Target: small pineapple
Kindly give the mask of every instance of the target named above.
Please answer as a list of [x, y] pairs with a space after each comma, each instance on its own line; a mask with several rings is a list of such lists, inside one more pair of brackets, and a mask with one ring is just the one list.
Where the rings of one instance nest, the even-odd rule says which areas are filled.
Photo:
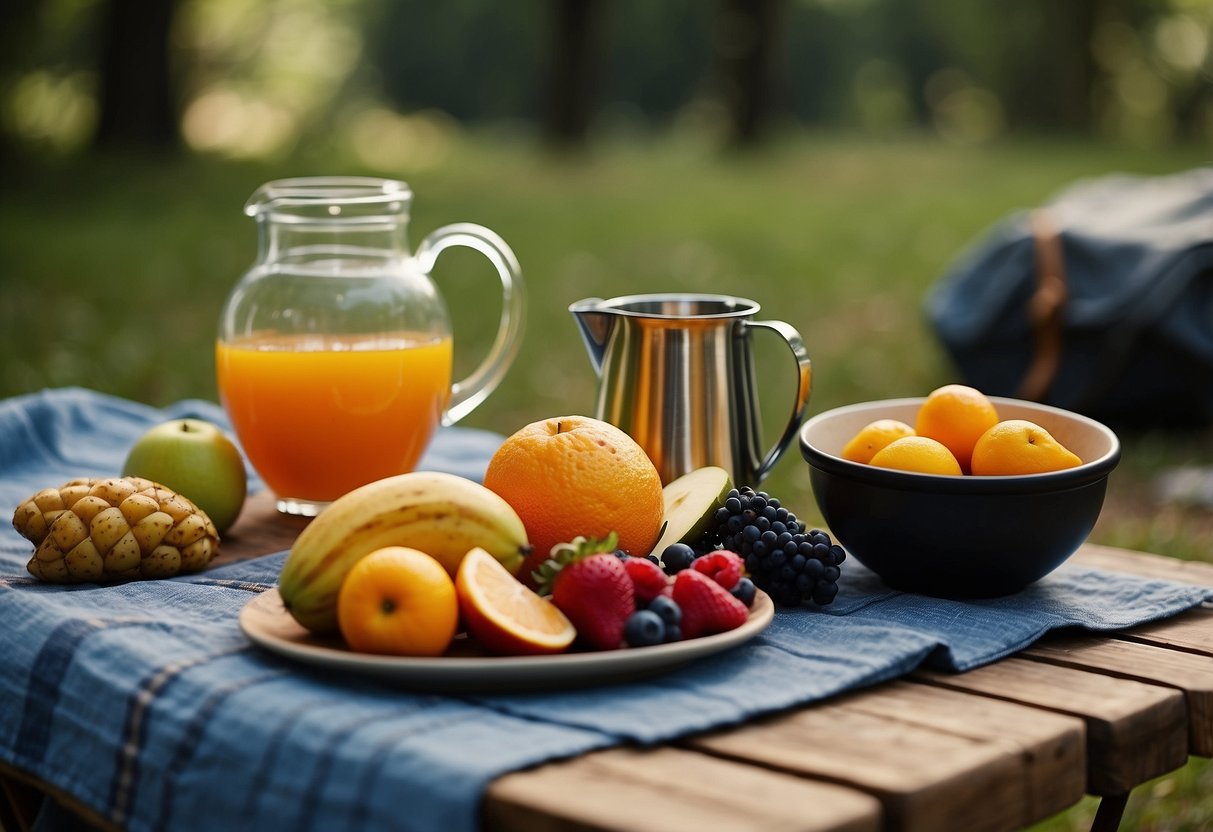
[[76, 478], [57, 488], [42, 489], [17, 507], [12, 521], [16, 530], [38, 547], [26, 568], [34, 576], [50, 583], [74, 583], [163, 578], [204, 569], [218, 552], [219, 536], [210, 518], [189, 499], [152, 481], [136, 477], [97, 479]]

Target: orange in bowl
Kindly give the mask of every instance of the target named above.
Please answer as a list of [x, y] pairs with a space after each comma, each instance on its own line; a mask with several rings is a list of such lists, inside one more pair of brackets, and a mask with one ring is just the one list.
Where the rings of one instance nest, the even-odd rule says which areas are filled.
[[949, 384], [932, 391], [923, 402], [916, 415], [915, 430], [918, 435], [934, 439], [945, 445], [965, 472], [971, 470], [970, 462], [974, 446], [982, 435], [999, 421], [999, 414], [990, 399], [973, 387], [956, 384]]
[[842, 448], [841, 455], [844, 459], [865, 464], [870, 462], [873, 456], [895, 440], [915, 434], [914, 428], [904, 422], [894, 419], [879, 419], [865, 426]]
[[961, 476], [963, 473], [959, 464], [949, 449], [941, 443], [931, 438], [920, 436], [907, 436], [895, 440], [876, 453], [870, 460], [871, 466], [923, 473], [950, 476]]
[[1053, 437], [1051, 433], [1036, 423], [1021, 418], [998, 422], [979, 438], [974, 448], [972, 458], [972, 471], [974, 475], [1003, 476], [1044, 473], [1072, 468], [1082, 464], [1082, 460]]
[[520, 516], [534, 550], [519, 574], [524, 581], [549, 556], [552, 547], [580, 535], [601, 539], [616, 531], [619, 547], [633, 554], [648, 555], [658, 538], [664, 518], [664, 498], [660, 476], [644, 450], [627, 433], [603, 421], [576, 415], [545, 419], [528, 425], [507, 438], [489, 462], [483, 484], [506, 500]]

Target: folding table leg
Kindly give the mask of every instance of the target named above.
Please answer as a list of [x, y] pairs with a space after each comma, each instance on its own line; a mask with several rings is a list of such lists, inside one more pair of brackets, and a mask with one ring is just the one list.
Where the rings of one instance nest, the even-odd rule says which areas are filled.
[[1091, 827], [1091, 832], [1117, 832], [1129, 798], [1129, 792], [1119, 794], [1106, 795], [1101, 800]]

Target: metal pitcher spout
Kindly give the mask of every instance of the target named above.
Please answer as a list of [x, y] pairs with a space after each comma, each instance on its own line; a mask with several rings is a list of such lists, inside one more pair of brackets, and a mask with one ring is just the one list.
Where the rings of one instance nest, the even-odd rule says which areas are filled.
[[616, 322], [617, 313], [608, 307], [604, 307], [602, 298], [589, 298], [573, 303], [568, 310], [574, 315], [596, 374], [601, 375], [607, 342]]

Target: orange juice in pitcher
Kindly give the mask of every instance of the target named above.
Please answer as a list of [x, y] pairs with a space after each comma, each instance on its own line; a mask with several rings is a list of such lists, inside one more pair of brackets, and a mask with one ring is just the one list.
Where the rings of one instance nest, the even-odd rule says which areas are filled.
[[323, 503], [370, 481], [414, 469], [438, 426], [449, 402], [452, 355], [452, 340], [402, 332], [363, 336], [273, 336], [251, 337], [217, 345], [216, 360], [220, 395], [251, 464], [276, 494]]
[[[244, 207], [259, 223], [259, 257], [230, 292], [221, 315], [216, 353], [217, 377], [221, 400], [250, 462], [275, 494], [279, 511], [312, 516], [346, 492], [380, 478], [412, 471], [440, 426], [455, 423], [481, 403], [499, 383], [519, 346], [524, 308], [521, 275], [512, 251], [491, 230], [465, 222], [436, 229], [410, 254], [406, 238], [411, 192], [404, 182], [358, 177], [284, 179], [263, 185]], [[468, 246], [484, 254], [495, 267], [502, 285], [502, 313], [496, 337], [488, 355], [466, 379], [452, 383], [452, 335], [446, 304], [429, 276], [439, 254], [451, 246]]]

